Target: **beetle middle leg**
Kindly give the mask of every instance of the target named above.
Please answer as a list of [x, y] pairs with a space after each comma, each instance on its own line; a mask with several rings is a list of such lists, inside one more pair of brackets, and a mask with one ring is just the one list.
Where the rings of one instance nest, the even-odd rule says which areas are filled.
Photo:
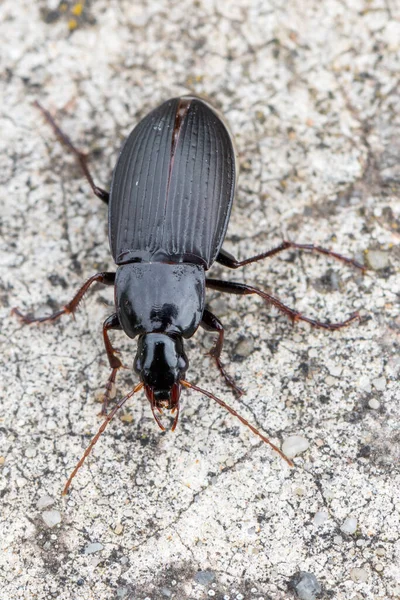
[[206, 286], [217, 291], [230, 293], [240, 295], [250, 295], [254, 294], [259, 296], [285, 314], [294, 322], [299, 321], [304, 321], [315, 327], [330, 330], [337, 330], [347, 326], [351, 323], [359, 318], [359, 314], [356, 312], [343, 322], [333, 323], [322, 322], [308, 317], [284, 304], [279, 300], [263, 291], [248, 285], [240, 283], [225, 281], [210, 279], [206, 279]]
[[12, 313], [17, 315], [25, 324], [30, 324], [38, 322], [55, 321], [64, 314], [74, 314], [83, 297], [93, 283], [98, 282], [107, 285], [114, 285], [115, 281], [115, 273], [111, 272], [101, 272], [94, 275], [86, 281], [82, 287], [78, 291], [71, 301], [61, 309], [48, 316], [37, 318], [22, 314], [18, 308], [13, 308]]
[[78, 150], [73, 144], [70, 139], [59, 127], [49, 112], [45, 108], [41, 106], [39, 102], [35, 100], [34, 105], [39, 109], [49, 125], [51, 126], [60, 142], [74, 155], [84, 175], [92, 189], [95, 195], [108, 205], [109, 194], [110, 193], [95, 185], [94, 181], [87, 165], [88, 158], [86, 154]]
[[270, 250], [265, 252], [241, 261], [236, 260], [231, 254], [222, 249], [217, 256], [216, 261], [226, 267], [234, 269], [274, 256], [283, 251], [289, 249], [298, 249], [321, 254], [332, 257], [355, 267], [365, 272], [365, 266], [364, 266], [355, 260], [334, 252], [328, 249], [312, 244], [299, 244], [285, 240], [278, 246]]
[[115, 355], [120, 352], [112, 346], [108, 334], [108, 330], [123, 330], [119, 320], [118, 315], [115, 313], [104, 321], [103, 326], [103, 336], [105, 348], [111, 369], [111, 373], [107, 381], [102, 406], [101, 415], [106, 415], [108, 403], [114, 390], [118, 370], [123, 367], [121, 360]]
[[203, 311], [203, 317], [200, 325], [207, 331], [211, 332], [218, 333], [218, 337], [215, 345], [208, 353], [215, 361], [218, 368], [228, 385], [234, 389], [234, 391], [240, 395], [244, 394], [244, 390], [237, 386], [234, 380], [226, 371], [220, 359], [220, 356], [222, 351], [224, 339], [224, 328], [222, 324], [216, 316], [206, 309]]

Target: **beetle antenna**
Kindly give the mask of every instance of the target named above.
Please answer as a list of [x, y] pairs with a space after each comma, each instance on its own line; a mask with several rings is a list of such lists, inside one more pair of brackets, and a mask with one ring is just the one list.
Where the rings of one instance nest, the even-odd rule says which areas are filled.
[[92, 439], [89, 445], [81, 458], [74, 469], [67, 481], [62, 492], [62, 496], [66, 495], [73, 479], [80, 468], [84, 462], [91, 452], [93, 448], [102, 434], [106, 428], [108, 424], [113, 418], [119, 409], [124, 405], [126, 401], [130, 398], [137, 392], [142, 389], [144, 383], [139, 383], [136, 387], [121, 400], [117, 403], [110, 413], [106, 417], [95, 436]]
[[210, 398], [214, 400], [221, 406], [230, 412], [234, 416], [236, 417], [255, 434], [259, 437], [266, 443], [276, 452], [287, 462], [289, 466], [293, 467], [294, 463], [275, 445], [266, 437], [262, 434], [253, 426], [245, 419], [240, 415], [231, 407], [222, 400], [213, 394], [186, 381], [180, 379], [180, 383], [185, 387], [197, 391]]

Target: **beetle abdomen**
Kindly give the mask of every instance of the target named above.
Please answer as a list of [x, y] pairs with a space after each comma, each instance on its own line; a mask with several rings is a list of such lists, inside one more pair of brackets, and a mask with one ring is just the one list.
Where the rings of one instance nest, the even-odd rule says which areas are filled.
[[235, 189], [235, 156], [231, 137], [225, 125], [215, 112], [201, 99], [188, 97], [169, 100], [153, 111], [141, 121], [126, 140], [114, 171], [111, 189], [109, 215], [109, 233], [111, 250], [116, 263], [121, 264], [134, 261], [189, 262], [202, 264], [206, 269], [212, 264], [222, 245], [229, 219]]

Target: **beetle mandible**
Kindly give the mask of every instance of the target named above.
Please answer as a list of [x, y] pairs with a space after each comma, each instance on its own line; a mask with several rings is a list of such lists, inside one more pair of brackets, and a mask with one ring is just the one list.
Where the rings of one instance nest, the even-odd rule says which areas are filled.
[[[291, 465], [290, 460], [264, 436], [228, 405], [213, 394], [190, 383], [185, 378], [189, 363], [184, 350], [184, 340], [193, 336], [199, 326], [218, 335], [217, 341], [210, 354], [228, 385], [241, 395], [241, 390], [226, 371], [220, 359], [224, 338], [224, 329], [220, 320], [205, 307], [205, 288], [240, 295], [257, 295], [295, 321], [302, 320], [314, 326], [332, 330], [341, 329], [359, 317], [356, 312], [340, 323], [325, 323], [304, 316], [263, 291], [245, 284], [207, 278], [206, 273], [215, 261], [229, 268], [234, 269], [275, 255], [288, 248], [319, 252], [361, 269], [365, 268], [356, 261], [321, 247], [284, 241], [277, 247], [242, 261], [237, 260], [222, 248], [233, 202], [238, 171], [236, 155], [232, 138], [224, 120], [205, 100], [194, 96], [183, 96], [166, 101], [142, 119], [125, 141], [115, 167], [109, 192], [96, 186], [88, 168], [86, 155], [76, 149], [68, 137], [58, 126], [48, 111], [36, 103], [61, 142], [74, 154], [94, 193], [109, 206], [109, 241], [112, 255], [117, 267], [116, 272], [99, 272], [88, 279], [69, 303], [50, 316], [38, 318], [24, 315], [17, 309], [13, 311], [26, 323], [54, 321], [64, 314], [74, 313], [83, 297], [94, 282], [115, 286], [115, 312], [103, 323], [103, 338], [111, 370], [106, 386], [102, 412], [107, 417], [64, 487], [65, 494], [73, 478], [110, 420], [127, 399], [143, 387], [159, 428], [164, 429], [157, 413], [164, 408], [176, 413], [172, 431], [178, 423], [181, 387], [192, 388], [215, 400], [270, 445]], [[109, 339], [109, 330], [122, 330], [131, 338], [138, 337], [137, 354], [133, 364], [141, 382], [107, 414], [107, 409], [118, 371], [123, 365]]]

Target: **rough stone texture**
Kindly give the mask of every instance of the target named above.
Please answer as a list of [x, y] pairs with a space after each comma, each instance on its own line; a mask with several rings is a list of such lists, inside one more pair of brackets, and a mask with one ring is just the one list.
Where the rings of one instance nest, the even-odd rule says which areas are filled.
[[[2, 50], [1, 109], [1, 341], [1, 566], [2, 598], [37, 600], [192, 599], [213, 598], [281, 600], [294, 597], [287, 584], [299, 569], [314, 574], [329, 598], [349, 600], [400, 598], [399, 535], [399, 344], [400, 126], [399, 93], [400, 5], [396, 0], [303, 0], [167, 1], [97, 0], [81, 5], [4, 0], [0, 8]], [[212, 274], [259, 285], [307, 314], [337, 321], [360, 309], [363, 321], [335, 334], [290, 322], [256, 299], [210, 295], [210, 304], [227, 327], [224, 361], [248, 394], [239, 401], [233, 398], [204, 354], [213, 337], [200, 332], [187, 344], [192, 364], [187, 377], [220, 395], [278, 442], [293, 434], [303, 435], [311, 444], [292, 469], [222, 409], [196, 394], [185, 394], [185, 408], [176, 434], [158, 432], [144, 396], [136, 397], [124, 411], [132, 418], [114, 420], [64, 500], [60, 495], [64, 482], [98, 425], [96, 399], [108, 373], [101, 337], [101, 323], [112, 310], [112, 290], [99, 288], [82, 304], [75, 321], [67, 317], [54, 325], [24, 327], [9, 313], [12, 306], [48, 313], [71, 297], [83, 280], [97, 270], [113, 268], [107, 246], [106, 209], [91, 193], [71, 157], [66, 155], [32, 104], [36, 98], [49, 108], [72, 139], [91, 154], [91, 167], [99, 185], [107, 186], [121, 141], [140, 117], [167, 97], [189, 92], [205, 95], [228, 117], [236, 138], [242, 170], [225, 248], [243, 258], [278, 244], [284, 238], [320, 244], [359, 258], [372, 251], [371, 269], [365, 276], [335, 260], [291, 252], [233, 273], [216, 266]], [[136, 344], [121, 334], [114, 334], [127, 365], [132, 363]], [[247, 358], [234, 355], [234, 348], [250, 334], [255, 348]], [[42, 513], [49, 504], [62, 515], [60, 524], [47, 528]], [[126, 370], [119, 379], [117, 397], [131, 388], [135, 378]], [[357, 519], [357, 532], [348, 536], [339, 529], [349, 515]], [[317, 527], [313, 515], [325, 510], [330, 517]], [[101, 552], [85, 554], [88, 544], [102, 544]], [[213, 579], [199, 581], [198, 572], [213, 572]], [[370, 410], [371, 398], [380, 402], [378, 410]]]

